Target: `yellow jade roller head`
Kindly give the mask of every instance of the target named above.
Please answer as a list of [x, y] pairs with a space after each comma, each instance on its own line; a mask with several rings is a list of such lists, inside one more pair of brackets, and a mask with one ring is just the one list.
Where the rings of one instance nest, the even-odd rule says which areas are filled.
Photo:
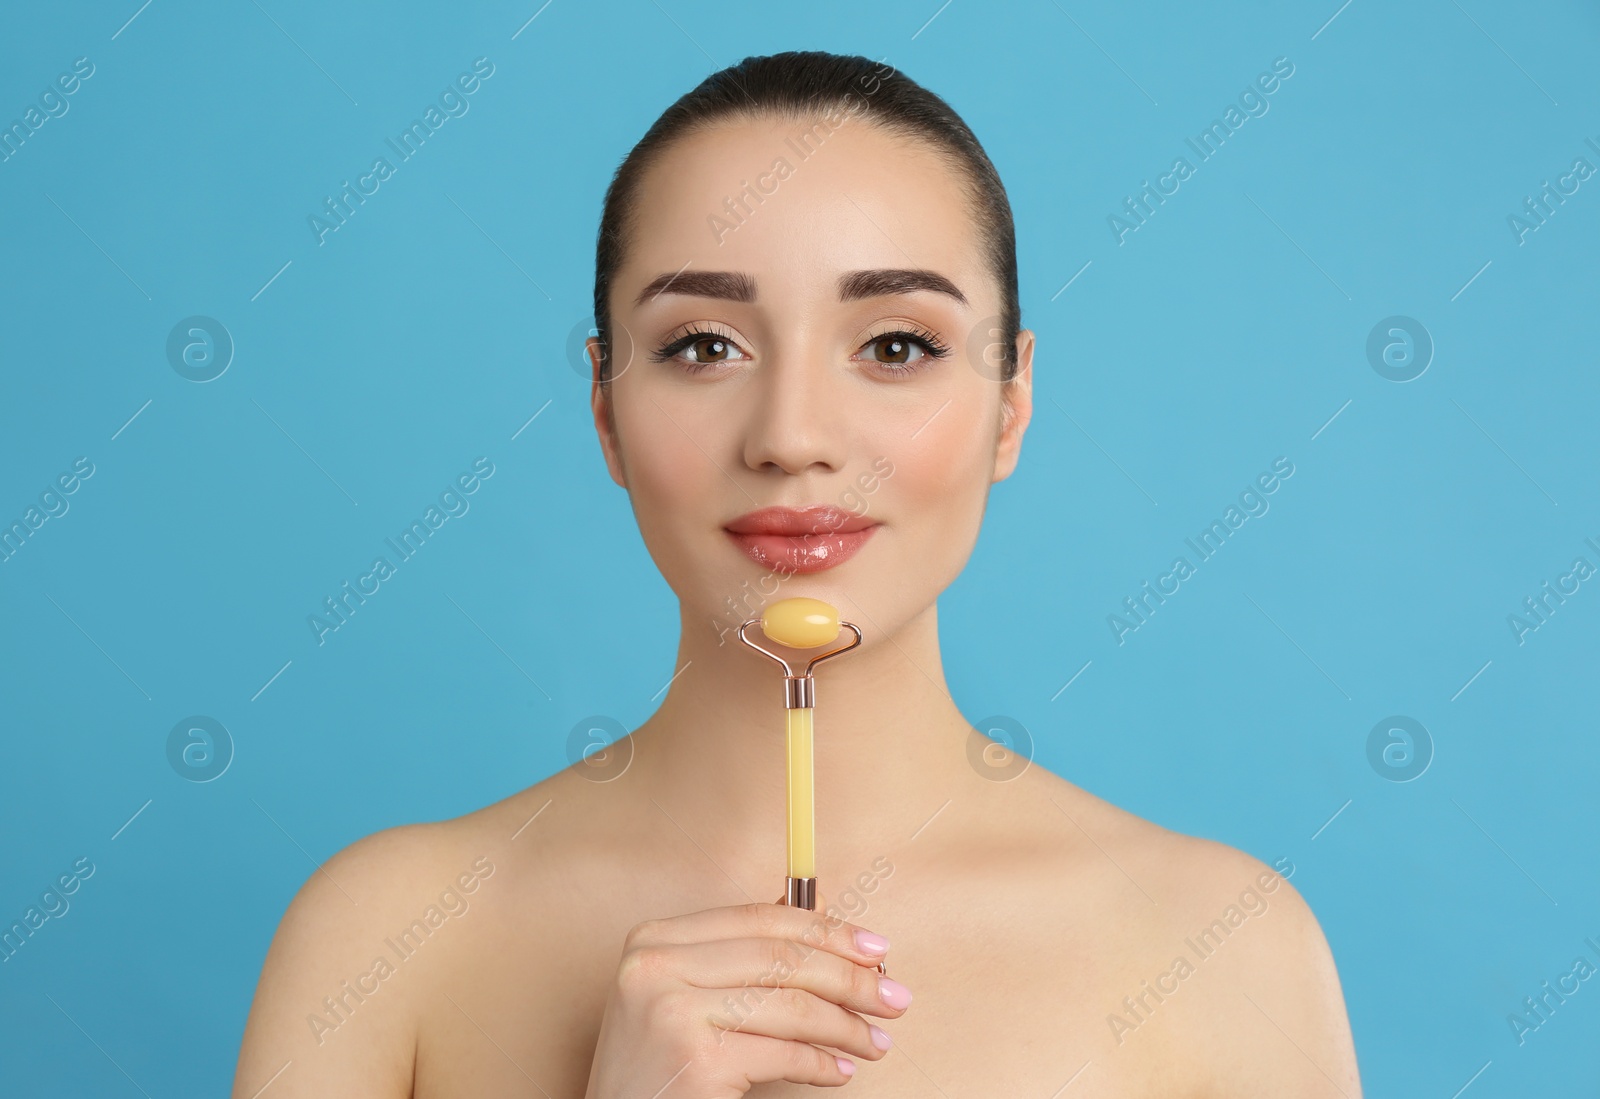
[[[812, 669], [820, 662], [860, 645], [863, 639], [860, 629], [852, 623], [842, 621], [836, 608], [821, 600], [805, 597], [792, 597], [772, 604], [764, 609], [760, 618], [744, 622], [738, 630], [741, 641], [777, 662], [785, 670], [786, 704], [788, 708], [809, 708], [814, 705], [815, 691]], [[843, 627], [855, 633], [855, 640], [848, 644], [811, 657], [802, 673], [796, 674], [786, 659], [753, 641], [747, 632], [757, 625], [767, 639], [789, 648], [804, 650], [817, 648], [836, 640]]]
[[829, 643], [838, 637], [841, 627], [838, 611], [830, 604], [814, 598], [796, 597], [774, 603], [765, 609], [760, 618], [761, 631], [770, 639], [785, 646], [798, 649], [812, 649]]

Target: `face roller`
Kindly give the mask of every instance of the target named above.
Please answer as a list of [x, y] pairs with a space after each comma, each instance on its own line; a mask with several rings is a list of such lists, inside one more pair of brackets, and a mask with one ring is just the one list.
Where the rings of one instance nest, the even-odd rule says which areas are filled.
[[[850, 622], [841, 622], [837, 609], [824, 601], [800, 596], [779, 601], [765, 608], [760, 618], [747, 621], [739, 627], [739, 637], [745, 644], [775, 661], [784, 669], [786, 718], [788, 875], [786, 879], [786, 904], [815, 911], [816, 902], [813, 743], [815, 684], [811, 670], [822, 661], [862, 644], [862, 631]], [[815, 649], [835, 641], [843, 626], [855, 633], [855, 641], [810, 658], [803, 672], [796, 675], [784, 658], [753, 641], [746, 632], [758, 624], [767, 639], [792, 649]], [[883, 963], [878, 963], [879, 973], [887, 973]]]

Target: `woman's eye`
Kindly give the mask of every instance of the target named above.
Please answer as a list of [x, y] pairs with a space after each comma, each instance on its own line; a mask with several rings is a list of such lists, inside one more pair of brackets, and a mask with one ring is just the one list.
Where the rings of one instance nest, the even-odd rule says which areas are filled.
[[879, 351], [873, 358], [877, 362], [900, 365], [916, 362], [928, 355], [920, 342], [898, 334], [888, 334], [874, 339], [866, 346]]
[[672, 342], [652, 355], [655, 361], [665, 362], [671, 360], [687, 367], [699, 367], [743, 360], [747, 357], [731, 339], [709, 332], [691, 332]]
[[951, 349], [930, 331], [897, 330], [884, 333], [870, 340], [864, 347], [869, 360], [893, 368], [883, 372], [892, 375], [912, 375], [933, 367], [935, 361], [946, 357]]
[[705, 336], [694, 339], [683, 348], [681, 353], [688, 353], [689, 362], [710, 363], [734, 360], [739, 357], [738, 348], [731, 341], [715, 336]]

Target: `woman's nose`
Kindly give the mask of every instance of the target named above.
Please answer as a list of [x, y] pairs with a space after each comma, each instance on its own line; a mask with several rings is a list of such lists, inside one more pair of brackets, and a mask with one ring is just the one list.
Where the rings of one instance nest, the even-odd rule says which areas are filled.
[[800, 475], [818, 465], [828, 472], [841, 469], [847, 460], [845, 386], [848, 379], [830, 365], [813, 356], [768, 359], [753, 384], [745, 429], [744, 458], [748, 467], [759, 472], [778, 471]]

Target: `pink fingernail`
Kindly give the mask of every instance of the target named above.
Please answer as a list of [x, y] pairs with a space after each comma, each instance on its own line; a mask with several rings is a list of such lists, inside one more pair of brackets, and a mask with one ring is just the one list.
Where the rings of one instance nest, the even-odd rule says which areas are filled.
[[908, 1007], [912, 999], [912, 995], [909, 989], [895, 981], [886, 977], [879, 977], [880, 996], [886, 1004], [892, 1007], [901, 1008]]
[[893, 1044], [889, 1034], [874, 1024], [869, 1024], [869, 1031], [872, 1042], [879, 1050], [888, 1050]]
[[836, 1057], [839, 1069], [843, 1075], [850, 1076], [854, 1074], [855, 1067], [852, 1061], [842, 1057]]
[[885, 937], [862, 929], [858, 929], [853, 933], [857, 948], [868, 954], [885, 954], [889, 948], [889, 942]]

